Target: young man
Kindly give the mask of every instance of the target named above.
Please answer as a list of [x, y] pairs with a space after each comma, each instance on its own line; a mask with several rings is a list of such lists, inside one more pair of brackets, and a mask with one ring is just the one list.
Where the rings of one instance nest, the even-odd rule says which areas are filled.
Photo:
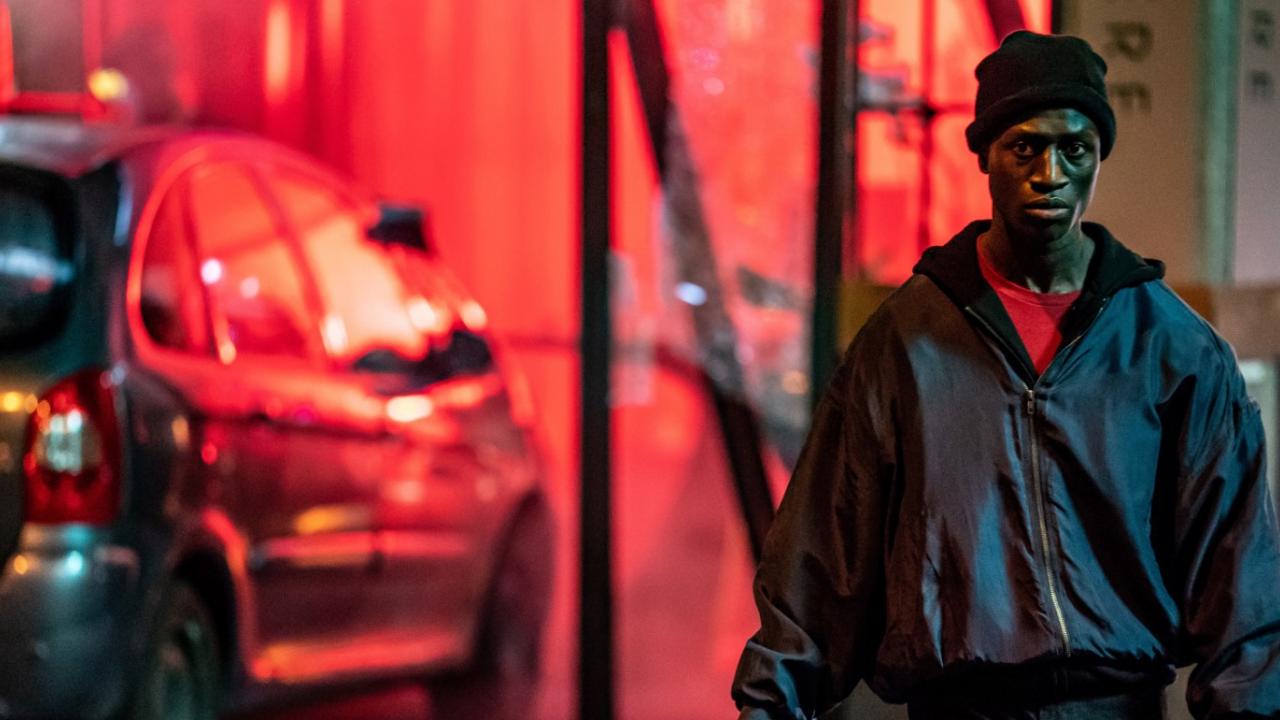
[[743, 652], [732, 692], [745, 720], [811, 718], [844, 699], [861, 680], [888, 702], [907, 702], [912, 720], [1046, 718], [1152, 719], [1164, 717], [1163, 691], [1177, 666], [1196, 663], [1187, 697], [1196, 718], [1280, 718], [1280, 555], [1274, 507], [1265, 479], [1263, 430], [1229, 346], [1162, 282], [1163, 265], [1129, 252], [1100, 225], [1082, 222], [1102, 162], [1113, 148], [1116, 121], [1106, 98], [1104, 61], [1082, 39], [1017, 32], [979, 65], [976, 116], [965, 135], [989, 181], [993, 219], [970, 224], [946, 245], [926, 251], [911, 278], [884, 303], [854, 340], [816, 413], [809, 438], [770, 534], [754, 588], [762, 624]]

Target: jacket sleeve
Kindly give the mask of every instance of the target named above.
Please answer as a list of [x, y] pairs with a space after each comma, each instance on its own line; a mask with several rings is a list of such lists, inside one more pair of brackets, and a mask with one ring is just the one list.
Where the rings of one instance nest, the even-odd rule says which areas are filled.
[[808, 438], [765, 543], [753, 590], [762, 625], [745, 646], [731, 692], [744, 720], [811, 718], [846, 698], [870, 667], [882, 634], [883, 596], [882, 542], [884, 502], [877, 463], [879, 448], [861, 388], [854, 388], [847, 357], [817, 408]]
[[1243, 379], [1228, 349], [1225, 360], [1199, 378], [1180, 430], [1182, 447], [1188, 458], [1179, 484], [1175, 539], [1185, 660], [1197, 662], [1186, 694], [1193, 717], [1203, 719], [1280, 717], [1280, 556], [1274, 500], [1267, 484], [1264, 434], [1257, 406], [1247, 398]]

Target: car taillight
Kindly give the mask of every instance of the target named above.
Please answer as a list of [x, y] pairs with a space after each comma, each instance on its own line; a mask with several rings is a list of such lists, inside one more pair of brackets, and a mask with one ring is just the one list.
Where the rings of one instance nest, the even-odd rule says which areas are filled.
[[77, 523], [106, 524], [115, 518], [119, 510], [121, 454], [118, 423], [114, 407], [114, 393], [105, 371], [89, 370], [72, 375], [57, 384], [43, 395], [29, 418], [23, 464], [26, 483], [25, 518], [27, 522], [43, 524]]

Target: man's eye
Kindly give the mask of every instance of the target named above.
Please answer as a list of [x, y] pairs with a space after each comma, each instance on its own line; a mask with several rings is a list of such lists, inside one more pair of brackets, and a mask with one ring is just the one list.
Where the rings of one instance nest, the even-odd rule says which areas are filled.
[[1088, 148], [1083, 142], [1071, 142], [1064, 149], [1064, 153], [1067, 157], [1077, 159], [1082, 157], [1088, 152]]
[[1028, 157], [1034, 154], [1034, 150], [1028, 141], [1016, 141], [1011, 147], [1012, 152], [1021, 157]]

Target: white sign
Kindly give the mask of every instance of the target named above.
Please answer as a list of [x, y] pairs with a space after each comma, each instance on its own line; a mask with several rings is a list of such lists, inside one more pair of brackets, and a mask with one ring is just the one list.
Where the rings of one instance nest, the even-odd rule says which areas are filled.
[[1238, 70], [1235, 192], [1236, 198], [1235, 212], [1236, 238], [1234, 256], [1234, 279], [1237, 284], [1273, 284], [1280, 281], [1280, 35], [1276, 26], [1280, 21], [1280, 0], [1244, 0], [1239, 19], [1239, 63]]

